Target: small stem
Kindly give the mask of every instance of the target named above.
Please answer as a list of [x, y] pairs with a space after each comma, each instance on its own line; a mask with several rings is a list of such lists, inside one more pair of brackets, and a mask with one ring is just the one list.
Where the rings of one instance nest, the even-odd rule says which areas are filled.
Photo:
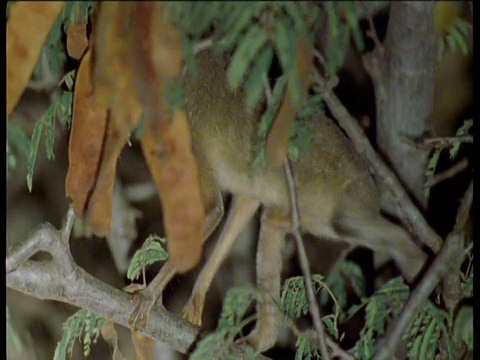
[[320, 309], [318, 305], [314, 294], [309, 263], [306, 252], [299, 229], [300, 225], [296, 195], [294, 184], [294, 180], [291, 171], [290, 165], [287, 158], [284, 163], [285, 172], [291, 201], [292, 219], [292, 227], [291, 232], [295, 239], [299, 254], [300, 265], [305, 278], [306, 290], [309, 303], [309, 310], [312, 317], [318, 340], [321, 354], [323, 360], [330, 360], [330, 358], [327, 347], [325, 330], [320, 315]]

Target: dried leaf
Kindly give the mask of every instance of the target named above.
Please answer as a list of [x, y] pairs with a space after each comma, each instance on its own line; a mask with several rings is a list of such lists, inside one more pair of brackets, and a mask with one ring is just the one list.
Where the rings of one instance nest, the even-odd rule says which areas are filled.
[[64, 1], [34, 2], [25, 2], [16, 2], [11, 5], [7, 25], [7, 42], [6, 46], [7, 58], [7, 118], [15, 106], [28, 83], [38, 59], [43, 45], [46, 39], [52, 25], [59, 14], [64, 4]]
[[132, 330], [131, 333], [132, 342], [133, 342], [137, 356], [136, 359], [139, 360], [149, 360], [153, 359], [153, 348], [155, 343], [153, 339], [142, 333], [138, 331]]
[[91, 63], [91, 53], [89, 50], [85, 55], [81, 62], [77, 72], [73, 102], [72, 125], [69, 144], [69, 166], [66, 181], [66, 196], [73, 199], [73, 208], [77, 216], [81, 218], [85, 215], [88, 198], [93, 188], [99, 165], [104, 138], [107, 127], [107, 110], [105, 106], [96, 101], [92, 94], [92, 88], [90, 79]]
[[96, 99], [106, 106], [122, 106], [125, 99], [120, 96], [121, 89], [130, 88], [131, 78], [130, 69], [126, 61], [129, 53], [133, 50], [128, 47], [130, 29], [125, 24], [129, 24], [132, 8], [132, 4], [129, 2], [122, 3], [118, 2], [100, 2], [96, 23], [93, 33], [93, 50], [94, 54], [93, 59], [93, 86]]
[[189, 270], [197, 264], [201, 256], [205, 222], [205, 212], [200, 193], [198, 171], [196, 161], [191, 149], [191, 137], [184, 111], [176, 110], [173, 115], [173, 120], [170, 127], [162, 133], [157, 130], [162, 125], [152, 121], [148, 122], [141, 141], [144, 155], [161, 199], [164, 217], [164, 222], [168, 241], [167, 246], [171, 261], [179, 272], [184, 272]]
[[141, 109], [135, 102], [134, 97], [130, 99], [131, 108], [126, 110], [124, 108], [107, 110], [105, 106], [97, 101], [93, 96], [93, 91], [90, 78], [91, 58], [91, 53], [87, 52], [81, 63], [77, 76], [74, 96], [73, 117], [69, 148], [69, 167], [66, 186], [68, 196], [72, 198], [74, 210], [79, 217], [85, 216], [87, 223], [95, 234], [99, 236], [107, 236], [110, 230], [112, 207], [112, 194], [118, 157], [126, 143], [129, 135], [139, 123], [141, 118]]
[[129, 55], [131, 69], [135, 74], [133, 81], [133, 87], [148, 117], [154, 116], [160, 131], [165, 131], [169, 124], [169, 117], [161, 115], [165, 113], [164, 98], [164, 88], [168, 81], [180, 77], [183, 66], [183, 51], [181, 39], [176, 30], [166, 19], [162, 2], [136, 2], [132, 13], [131, 26], [135, 29], [132, 33]]
[[102, 326], [101, 332], [102, 336], [109, 344], [113, 349], [113, 353], [112, 358], [114, 360], [123, 360], [125, 359], [120, 351], [118, 344], [118, 335], [115, 329], [114, 324], [111, 320], [107, 320], [107, 321], [103, 327]]
[[80, 59], [86, 50], [88, 46], [88, 42], [86, 24], [71, 24], [68, 29], [66, 45], [67, 45], [67, 51], [69, 56], [75, 59]]
[[[278, 167], [282, 164], [286, 156], [290, 129], [295, 120], [296, 115], [301, 107], [306, 96], [310, 83], [310, 74], [313, 64], [313, 57], [310, 44], [306, 41], [302, 39], [298, 39], [297, 48], [297, 53], [296, 66], [293, 70], [298, 70], [298, 77], [293, 73], [294, 76], [289, 76], [289, 83], [278, 113], [275, 119], [267, 139], [266, 146], [266, 153], [268, 160]], [[299, 101], [295, 101], [293, 90], [293, 80], [298, 79], [299, 83], [300, 97]]]

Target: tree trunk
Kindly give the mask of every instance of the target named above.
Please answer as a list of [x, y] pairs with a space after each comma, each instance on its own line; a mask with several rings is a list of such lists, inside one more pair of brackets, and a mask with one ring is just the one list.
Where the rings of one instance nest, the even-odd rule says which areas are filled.
[[371, 76], [375, 87], [377, 116], [377, 142], [379, 149], [391, 164], [414, 200], [421, 209], [427, 208], [427, 201], [423, 187], [428, 161], [428, 150], [417, 149], [403, 140], [421, 137], [429, 128], [427, 117], [433, 108], [435, 83], [434, 75], [438, 51], [437, 35], [433, 29], [433, 19], [432, 14], [433, 2], [392, 2], [390, 16], [383, 51], [377, 48], [366, 60], [366, 66]]

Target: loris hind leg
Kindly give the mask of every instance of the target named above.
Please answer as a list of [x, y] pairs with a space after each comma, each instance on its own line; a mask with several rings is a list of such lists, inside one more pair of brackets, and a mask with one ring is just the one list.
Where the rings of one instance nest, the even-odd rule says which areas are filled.
[[285, 236], [289, 229], [289, 222], [280, 214], [270, 208], [265, 210], [262, 215], [259, 241], [257, 251], [256, 263], [257, 275], [257, 285], [258, 289], [261, 293], [262, 301], [257, 302], [256, 308], [257, 314], [257, 320], [254, 330], [247, 336], [247, 340], [257, 352], [263, 352], [273, 347], [278, 337], [279, 317], [279, 307], [282, 264], [282, 251], [284, 246]]
[[[165, 287], [177, 273], [177, 271], [170, 261], [167, 261], [152, 281], [146, 288], [135, 293], [133, 301], [137, 304], [129, 319], [129, 324], [133, 324], [135, 329], [140, 329], [145, 327], [149, 311], [155, 303], [157, 299], [161, 299], [162, 293]], [[202, 190], [207, 214], [206, 219], [205, 233], [202, 241], [205, 242], [218, 225], [224, 213], [223, 201], [220, 192], [213, 187], [207, 187], [203, 185]]]
[[375, 251], [384, 251], [392, 258], [407, 281], [412, 282], [417, 276], [427, 260], [427, 256], [419, 246], [413, 241], [408, 233], [401, 227], [389, 221], [379, 214], [373, 214], [368, 217], [356, 217], [345, 215], [337, 215], [333, 221], [333, 225], [339, 236], [345, 241], [355, 245], [366, 246]]
[[196, 280], [192, 293], [188, 302], [184, 309], [184, 317], [194, 325], [201, 326], [203, 309], [204, 308], [205, 298], [212, 281], [220, 266], [230, 251], [237, 237], [249, 222], [261, 204], [258, 200], [251, 198], [239, 196], [234, 196], [233, 203], [226, 224], [218, 240], [210, 257]]

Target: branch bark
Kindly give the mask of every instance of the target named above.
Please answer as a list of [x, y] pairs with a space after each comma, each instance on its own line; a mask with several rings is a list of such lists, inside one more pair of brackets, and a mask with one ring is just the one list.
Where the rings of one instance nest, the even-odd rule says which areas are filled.
[[365, 57], [364, 64], [374, 83], [377, 113], [377, 142], [380, 150], [393, 165], [400, 179], [422, 210], [426, 209], [428, 202], [423, 187], [428, 160], [429, 150], [417, 149], [401, 141], [402, 137], [417, 138], [429, 130], [429, 126], [426, 120], [434, 105], [435, 75], [434, 71], [437, 60], [438, 37], [433, 29], [432, 2], [403, 2], [392, 2], [388, 27], [382, 50], [376, 49]]
[[413, 232], [420, 241], [425, 244], [436, 253], [440, 251], [443, 242], [439, 235], [431, 228], [419, 210], [412, 201], [395, 174], [386, 166], [380, 157], [373, 148], [357, 121], [349, 114], [347, 110], [330, 88], [326, 87], [326, 81], [316, 70], [315, 75], [315, 81], [319, 83], [325, 90], [322, 96], [331, 113], [345, 132], [352, 142], [357, 152], [365, 158], [381, 187], [383, 187], [391, 193], [400, 210], [400, 219], [407, 228], [412, 228]]
[[473, 199], [473, 181], [469, 186], [462, 200], [457, 216], [456, 223], [453, 230], [447, 237], [444, 246], [424, 276], [411, 295], [398, 319], [388, 330], [384, 340], [379, 342], [379, 350], [373, 360], [385, 360], [390, 359], [397, 345], [402, 339], [402, 334], [405, 329], [410, 323], [421, 307], [443, 277], [450, 272], [458, 274], [460, 265], [466, 254], [466, 250], [463, 244], [464, 236], [464, 230]]
[[[43, 224], [27, 239], [9, 249], [6, 260], [6, 285], [10, 288], [43, 300], [53, 300], [63, 302], [86, 309], [100, 316], [110, 319], [114, 322], [133, 330], [133, 326], [129, 325], [129, 317], [135, 306], [131, 301], [131, 296], [123, 291], [114, 288], [90, 275], [76, 264], [70, 252], [68, 241], [72, 224], [68, 216], [69, 221], [64, 229], [57, 230], [51, 224]], [[163, 307], [155, 306], [150, 313], [145, 327], [142, 332], [151, 337], [168, 345], [179, 352], [186, 354], [192, 350], [197, 341], [206, 335], [206, 334], [186, 321], [170, 313]], [[46, 251], [52, 255], [52, 259], [48, 261], [33, 261], [27, 259], [39, 251]], [[234, 350], [237, 357], [242, 358], [243, 350], [237, 345]]]

